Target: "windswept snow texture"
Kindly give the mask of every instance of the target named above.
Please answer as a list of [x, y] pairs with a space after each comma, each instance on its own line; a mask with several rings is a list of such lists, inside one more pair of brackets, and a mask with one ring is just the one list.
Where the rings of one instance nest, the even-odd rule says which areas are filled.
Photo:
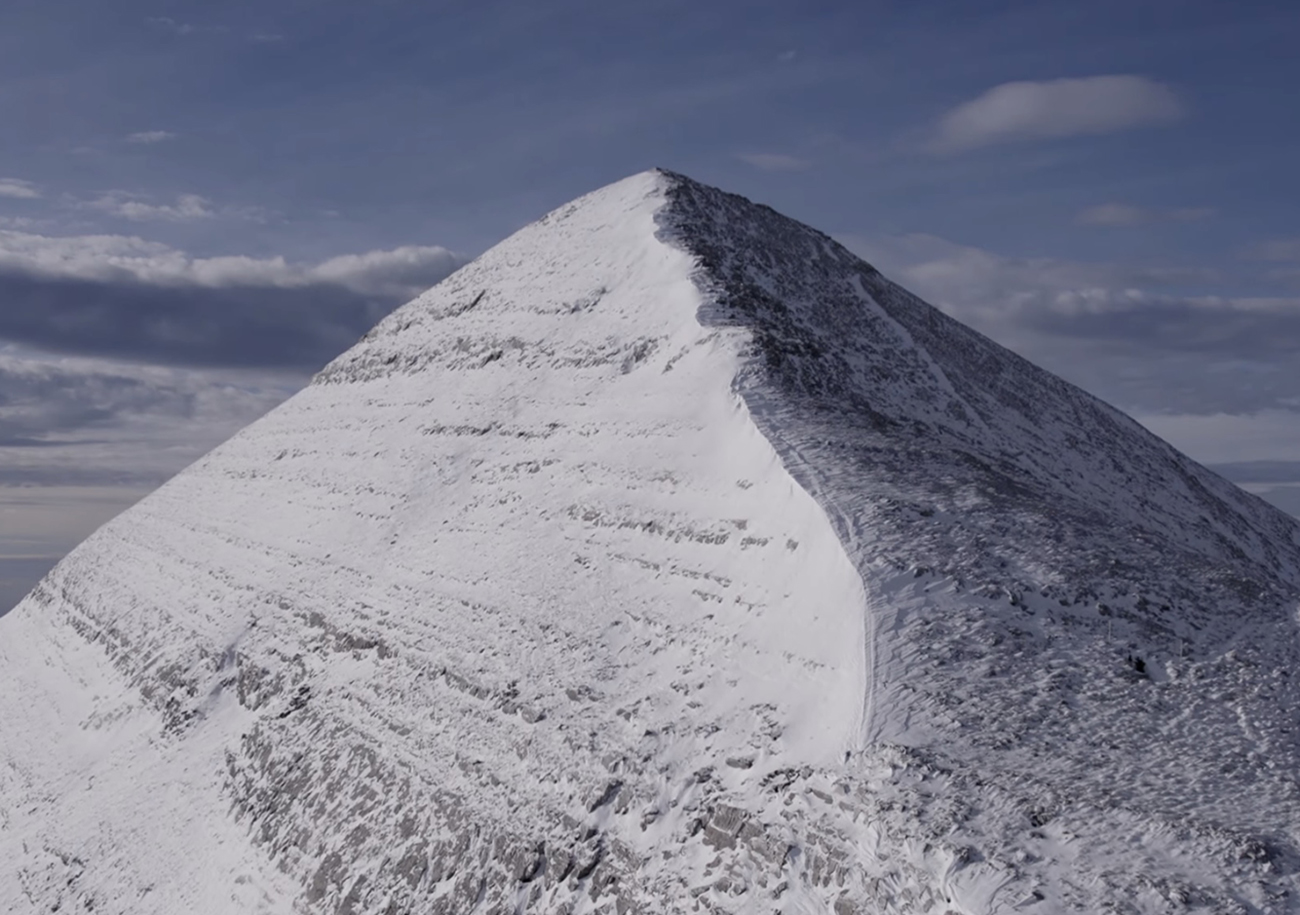
[[1196, 465], [1110, 408], [941, 315], [817, 232], [766, 209], [666, 172], [649, 172], [588, 195], [521, 231], [387, 319], [298, 395], [92, 536], [0, 623], [0, 909], [7, 911], [358, 913], [744, 912], [823, 913], [1300, 912], [1300, 671], [1300, 525]]

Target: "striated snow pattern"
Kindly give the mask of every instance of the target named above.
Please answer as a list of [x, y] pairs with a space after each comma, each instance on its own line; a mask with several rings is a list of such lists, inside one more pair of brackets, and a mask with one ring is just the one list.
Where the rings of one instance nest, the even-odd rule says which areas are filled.
[[1193, 463], [1113, 409], [942, 315], [812, 228], [678, 175], [651, 171], [590, 194], [525, 228], [388, 318], [298, 394], [89, 538], [0, 623], [0, 909], [17, 912], [518, 913], [819, 913], [1300, 912], [1300, 524]]

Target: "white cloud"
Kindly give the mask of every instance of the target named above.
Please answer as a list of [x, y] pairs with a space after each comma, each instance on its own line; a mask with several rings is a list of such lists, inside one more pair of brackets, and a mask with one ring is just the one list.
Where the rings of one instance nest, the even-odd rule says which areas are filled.
[[791, 155], [775, 153], [759, 153], [739, 153], [737, 158], [754, 167], [764, 171], [796, 171], [805, 169], [810, 165], [808, 161]]
[[1001, 143], [1106, 133], [1132, 128], [1172, 123], [1185, 115], [1185, 107], [1170, 88], [1138, 75], [1109, 75], [1083, 78], [1061, 79], [1040, 82], [1024, 81], [1003, 83], [946, 113], [941, 119], [929, 148], [936, 153], [958, 152]]
[[448, 273], [462, 262], [461, 258], [444, 248], [435, 246], [403, 246], [389, 251], [373, 251], [362, 254], [334, 257], [308, 269], [307, 274], [313, 281], [338, 283], [358, 292], [370, 294], [416, 295], [429, 284], [420, 278], [433, 272]]
[[114, 191], [86, 203], [88, 207], [134, 221], [186, 221], [209, 218], [217, 215], [206, 198], [195, 194], [179, 194], [174, 204], [150, 204], [128, 193]]
[[1078, 216], [1076, 220], [1079, 224], [1100, 227], [1131, 227], [1163, 222], [1189, 222], [1207, 218], [1216, 212], [1211, 208], [1196, 208], [1188, 207], [1167, 209], [1155, 208], [1146, 208], [1116, 203], [1107, 203], [1085, 209]]
[[237, 256], [198, 258], [162, 243], [126, 235], [52, 236], [0, 229], [0, 269], [53, 278], [109, 282], [127, 281], [166, 286], [194, 285], [212, 288], [247, 286], [293, 288], [321, 283], [339, 285], [359, 293], [392, 296], [414, 296], [464, 262], [463, 258], [439, 246], [404, 246], [390, 250], [338, 256], [315, 264], [290, 263], [282, 257], [264, 258]]
[[165, 245], [131, 236], [105, 235], [58, 237], [19, 231], [0, 231], [0, 268], [44, 276], [86, 280], [108, 280], [135, 279], [143, 281], [148, 273], [179, 273], [187, 259], [182, 253]]
[[216, 206], [207, 198], [194, 193], [178, 194], [173, 203], [160, 203], [148, 196], [121, 190], [109, 190], [90, 200], [79, 200], [70, 196], [64, 196], [69, 205], [98, 211], [116, 217], [139, 222], [155, 221], [178, 222], [201, 220], [218, 217], [266, 223], [276, 216], [274, 212], [255, 206]]
[[165, 130], [149, 130], [130, 134], [125, 138], [127, 142], [137, 144], [154, 144], [176, 138], [176, 134]]
[[23, 199], [32, 199], [39, 198], [41, 194], [35, 185], [31, 182], [13, 178], [0, 178], [0, 197], [5, 197]]
[[279, 257], [262, 259], [238, 256], [178, 260], [169, 253], [160, 258], [149, 258], [138, 275], [155, 277], [154, 282], [190, 282], [209, 287], [256, 285], [288, 288], [320, 283], [339, 285], [359, 293], [393, 296], [414, 296], [429, 286], [429, 275], [444, 276], [464, 260], [440, 246], [403, 246], [396, 249], [338, 256], [313, 265], [292, 264]]

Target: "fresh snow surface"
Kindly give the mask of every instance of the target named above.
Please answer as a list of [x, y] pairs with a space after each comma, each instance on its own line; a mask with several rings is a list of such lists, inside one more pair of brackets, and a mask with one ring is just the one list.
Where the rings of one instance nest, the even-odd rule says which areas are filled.
[[745, 201], [668, 173], [651, 171], [590, 194], [529, 226], [388, 318], [302, 392], [93, 535], [0, 623], [0, 911], [357, 913], [742, 912], [821, 913], [1300, 912], [1299, 674], [1300, 526], [1191, 462], [1120, 414], [917, 301], [820, 233]]

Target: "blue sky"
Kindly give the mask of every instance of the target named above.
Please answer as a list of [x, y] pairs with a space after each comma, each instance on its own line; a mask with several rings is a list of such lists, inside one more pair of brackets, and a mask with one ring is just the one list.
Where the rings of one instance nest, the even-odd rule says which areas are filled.
[[1300, 5], [1278, 2], [909, 3], [487, 2], [177, 2], [12, 0], [0, 7], [0, 317], [0, 573], [20, 587], [97, 522], [284, 397], [396, 303], [549, 209], [600, 185], [658, 164], [743, 194], [825, 230], [949, 312], [1134, 414], [1192, 454], [1300, 512], [1300, 224], [1300, 109], [1293, 98], [1300, 81]]

